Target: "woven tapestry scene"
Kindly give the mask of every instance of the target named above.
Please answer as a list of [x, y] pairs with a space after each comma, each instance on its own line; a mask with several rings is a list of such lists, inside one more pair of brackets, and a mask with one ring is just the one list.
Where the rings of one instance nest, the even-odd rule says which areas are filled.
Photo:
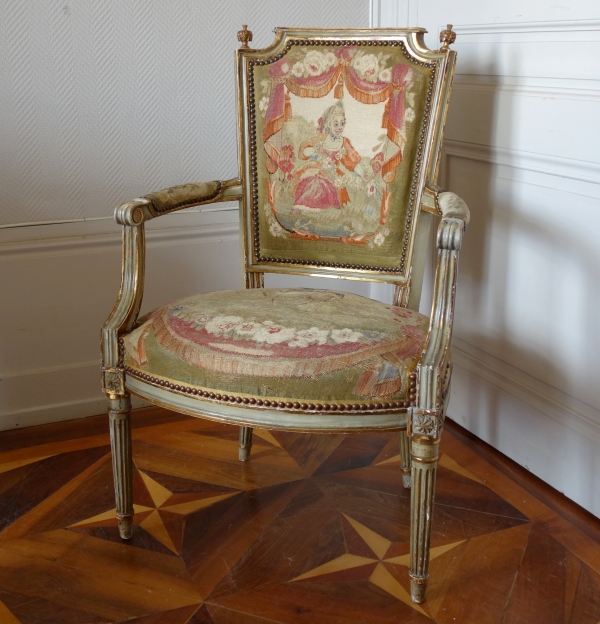
[[284, 57], [268, 65], [253, 68], [257, 143], [263, 147], [257, 149], [261, 255], [295, 249], [294, 240], [339, 244], [317, 245], [312, 251], [347, 251], [348, 245], [363, 246], [385, 266], [398, 266], [400, 256], [397, 244], [406, 225], [408, 180], [412, 177], [419, 131], [424, 121], [424, 96], [432, 71], [407, 59], [401, 47], [379, 46], [374, 50], [348, 46], [292, 46]]

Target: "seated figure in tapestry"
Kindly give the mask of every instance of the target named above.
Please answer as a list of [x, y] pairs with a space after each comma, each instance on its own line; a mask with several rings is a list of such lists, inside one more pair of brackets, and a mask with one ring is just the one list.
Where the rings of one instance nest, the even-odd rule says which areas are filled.
[[294, 207], [292, 212], [296, 213], [303, 209], [323, 210], [329, 208], [340, 209], [350, 201], [345, 180], [351, 172], [368, 181], [372, 176], [364, 172], [360, 163], [361, 157], [348, 139], [343, 134], [346, 123], [343, 101], [340, 100], [326, 109], [319, 121], [319, 134], [301, 144], [298, 151], [298, 157], [303, 160], [311, 160], [308, 164], [298, 169], [294, 175]]

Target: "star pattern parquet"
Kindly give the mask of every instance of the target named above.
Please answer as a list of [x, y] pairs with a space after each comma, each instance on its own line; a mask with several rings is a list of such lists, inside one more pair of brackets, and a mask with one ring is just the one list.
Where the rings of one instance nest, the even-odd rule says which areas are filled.
[[600, 624], [600, 544], [493, 467], [447, 430], [443, 438], [434, 517], [428, 601], [420, 606], [411, 602], [408, 576], [409, 493], [402, 488], [397, 434], [315, 435], [256, 430], [250, 463], [237, 460], [237, 429], [150, 408], [134, 413], [134, 538], [126, 543], [119, 538], [115, 517], [107, 418], [99, 417], [0, 434], [0, 624], [90, 623], [183, 624], [351, 623]]

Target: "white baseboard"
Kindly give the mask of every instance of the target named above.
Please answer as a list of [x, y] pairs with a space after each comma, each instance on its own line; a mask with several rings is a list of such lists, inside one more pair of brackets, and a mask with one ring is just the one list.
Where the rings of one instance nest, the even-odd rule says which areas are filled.
[[[99, 362], [89, 362], [67, 366], [58, 366], [6, 376], [1, 381], [2, 395], [0, 417], [0, 431], [74, 419], [106, 413], [107, 409], [106, 397], [101, 390]], [[149, 405], [142, 400], [132, 397], [132, 405], [137, 408]]]
[[[6, 414], [0, 414], [0, 431], [34, 426], [83, 418], [107, 413], [107, 405], [106, 396], [101, 393], [97, 396], [87, 399], [71, 401], [50, 405], [43, 405]], [[150, 404], [132, 395], [132, 408], [136, 409], [149, 406]]]

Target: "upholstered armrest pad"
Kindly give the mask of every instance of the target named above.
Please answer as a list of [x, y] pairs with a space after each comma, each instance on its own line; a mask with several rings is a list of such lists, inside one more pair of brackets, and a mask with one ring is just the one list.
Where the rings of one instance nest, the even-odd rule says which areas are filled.
[[170, 187], [147, 195], [132, 202], [127, 202], [118, 206], [115, 212], [115, 220], [122, 225], [139, 226], [145, 222], [159, 216], [182, 209], [193, 206], [216, 202], [234, 201], [241, 199], [242, 189], [240, 180], [236, 178], [230, 180], [193, 183]]
[[465, 227], [468, 223], [470, 218], [470, 212], [465, 202], [457, 194], [450, 192], [441, 192], [438, 197], [438, 204], [444, 218], [455, 218], [463, 220], [465, 223]]
[[159, 214], [199, 204], [216, 199], [220, 195], [223, 184], [220, 180], [208, 182], [190, 183], [171, 187], [145, 195], [144, 199], [150, 201], [155, 212]]

